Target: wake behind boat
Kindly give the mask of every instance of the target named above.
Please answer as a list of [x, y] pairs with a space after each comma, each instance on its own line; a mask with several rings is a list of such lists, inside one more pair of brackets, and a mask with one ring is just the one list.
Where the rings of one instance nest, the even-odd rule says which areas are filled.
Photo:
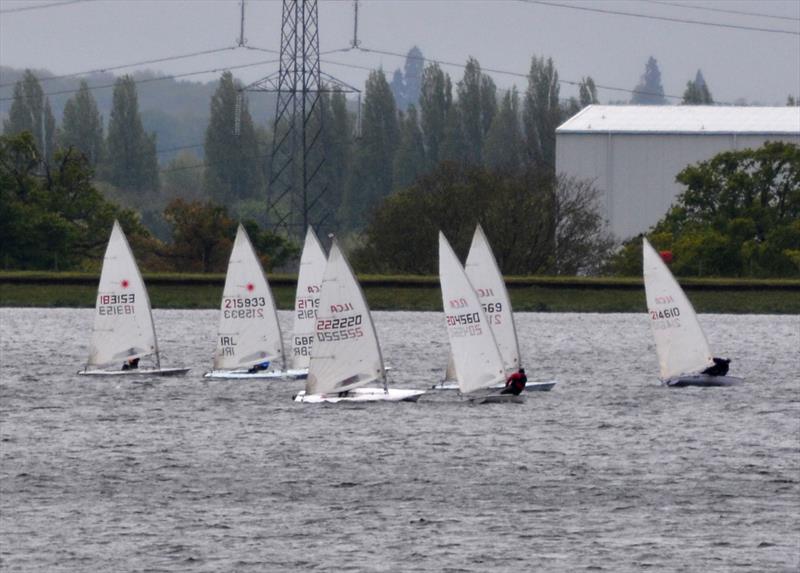
[[243, 379], [258, 378], [285, 378], [293, 375], [285, 369], [285, 361], [283, 341], [273, 296], [260, 262], [244, 227], [240, 224], [238, 228], [230, 258], [223, 292], [213, 370], [203, 375], [207, 378]]
[[476, 403], [499, 402], [523, 402], [524, 397], [493, 388], [505, 383], [506, 375], [501, 354], [477, 294], [465, 271], [444, 235], [439, 232], [439, 271], [443, 303], [448, 335], [451, 347], [452, 363], [460, 392]]
[[[363, 293], [349, 265], [334, 238], [323, 277], [315, 324], [315, 339], [312, 346], [306, 389], [293, 397], [296, 402], [313, 403], [369, 402], [380, 401], [416, 401], [425, 391], [388, 388], [383, 358], [372, 318]], [[373, 382], [380, 382], [384, 388], [363, 388]]]
[[[150, 303], [147, 291], [129, 245], [119, 223], [115, 221], [104, 257], [97, 297], [91, 342], [90, 355], [85, 368], [77, 373], [86, 376], [179, 376], [187, 373], [190, 368], [162, 368]], [[141, 359], [152, 360], [154, 365], [139, 368]]]
[[702, 386], [731, 386], [743, 382], [742, 378], [727, 376], [727, 361], [713, 358], [707, 339], [691, 303], [660, 256], [645, 238], [643, 238], [643, 272], [649, 318], [655, 339], [660, 371], [660, 378], [663, 384], [669, 387]]

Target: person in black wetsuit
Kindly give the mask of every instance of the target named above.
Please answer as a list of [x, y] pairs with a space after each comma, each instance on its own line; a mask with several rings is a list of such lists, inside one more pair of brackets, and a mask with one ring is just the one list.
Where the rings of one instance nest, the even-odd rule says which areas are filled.
[[724, 376], [728, 373], [729, 367], [730, 359], [727, 359], [714, 357], [713, 359], [714, 365], [707, 368], [700, 373], [712, 376]]
[[125, 371], [134, 369], [138, 369], [139, 359], [140, 361], [139, 357], [134, 359], [129, 359], [128, 361], [124, 362], [122, 366], [122, 370]]
[[505, 387], [500, 394], [509, 394], [518, 395], [523, 391], [524, 391], [527, 380], [524, 369], [520, 368], [519, 370], [508, 377]]

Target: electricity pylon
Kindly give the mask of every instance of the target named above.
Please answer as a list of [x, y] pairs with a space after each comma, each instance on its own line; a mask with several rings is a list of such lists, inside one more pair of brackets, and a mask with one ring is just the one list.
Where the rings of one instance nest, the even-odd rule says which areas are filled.
[[284, 230], [289, 236], [302, 236], [308, 225], [321, 226], [331, 213], [331, 206], [324, 210], [324, 198], [327, 187], [321, 172], [325, 159], [325, 151], [321, 136], [324, 128], [322, 93], [337, 91], [359, 93], [357, 89], [320, 71], [318, 0], [283, 0], [281, 26], [280, 62], [278, 71], [244, 88], [245, 90], [277, 93], [269, 176], [269, 192], [267, 206], [268, 221], [273, 228]]

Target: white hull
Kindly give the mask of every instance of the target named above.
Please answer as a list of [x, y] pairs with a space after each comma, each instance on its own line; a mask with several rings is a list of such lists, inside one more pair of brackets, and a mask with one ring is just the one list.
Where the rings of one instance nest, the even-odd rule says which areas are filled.
[[308, 369], [291, 369], [283, 371], [262, 371], [251, 373], [244, 369], [237, 370], [218, 370], [206, 372], [203, 378], [226, 379], [273, 379], [296, 380], [301, 380], [306, 378], [308, 373]]
[[88, 376], [102, 376], [106, 377], [135, 376], [157, 377], [182, 376], [189, 372], [190, 368], [166, 368], [156, 369], [139, 368], [127, 370], [83, 370], [78, 372], [79, 375]]
[[688, 386], [707, 387], [716, 387], [737, 385], [745, 381], [743, 378], [728, 376], [712, 376], [705, 374], [696, 374], [694, 375], [685, 375], [662, 381], [663, 384], [668, 387], [684, 387]]
[[[557, 381], [552, 381], [548, 382], [526, 383], [525, 392], [542, 391], [550, 391], [557, 383]], [[457, 383], [451, 382], [442, 382], [431, 387], [435, 390], [454, 391], [458, 391], [459, 387]], [[492, 389], [503, 389], [504, 385], [500, 384], [492, 387]]]
[[336, 394], [324, 395], [317, 394], [307, 395], [304, 390], [294, 396], [294, 402], [311, 403], [331, 403], [350, 402], [403, 401], [416, 402], [424, 392], [420, 390], [402, 389], [391, 389], [385, 390], [381, 388], [356, 388], [348, 392], [347, 396], [340, 397]]

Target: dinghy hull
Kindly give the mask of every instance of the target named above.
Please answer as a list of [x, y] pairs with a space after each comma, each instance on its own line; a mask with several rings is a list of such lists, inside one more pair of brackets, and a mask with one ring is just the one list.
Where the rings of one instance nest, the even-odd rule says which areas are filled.
[[226, 379], [271, 379], [294, 380], [303, 380], [307, 378], [308, 373], [308, 369], [303, 369], [280, 371], [263, 371], [251, 373], [246, 370], [243, 369], [239, 370], [218, 370], [206, 372], [203, 378]]
[[468, 397], [468, 399], [471, 403], [478, 404], [487, 404], [510, 403], [525, 403], [525, 395], [503, 394], [491, 394], [483, 396]]
[[[525, 392], [544, 391], [549, 391], [558, 383], [555, 381], [549, 381], [551, 382], [526, 383]], [[434, 390], [453, 391], [453, 390], [458, 391], [459, 387], [457, 383], [445, 382], [435, 384], [430, 388]], [[504, 388], [503, 383], [492, 387], [494, 389], [500, 389]]]
[[95, 376], [114, 377], [127, 376], [150, 377], [159, 377], [182, 376], [188, 373], [191, 368], [175, 368], [145, 369], [139, 368], [128, 370], [83, 370], [78, 372], [79, 375], [86, 376]]
[[731, 376], [712, 376], [704, 374], [697, 374], [695, 375], [686, 375], [662, 381], [665, 386], [670, 387], [687, 387], [691, 386], [700, 387], [712, 387], [733, 386], [742, 383], [745, 379]]
[[347, 396], [340, 397], [335, 394], [324, 395], [316, 394], [307, 395], [304, 390], [294, 396], [294, 402], [311, 403], [369, 402], [388, 401], [395, 402], [399, 401], [416, 402], [424, 392], [420, 390], [402, 389], [362, 388], [353, 389], [349, 391]]

